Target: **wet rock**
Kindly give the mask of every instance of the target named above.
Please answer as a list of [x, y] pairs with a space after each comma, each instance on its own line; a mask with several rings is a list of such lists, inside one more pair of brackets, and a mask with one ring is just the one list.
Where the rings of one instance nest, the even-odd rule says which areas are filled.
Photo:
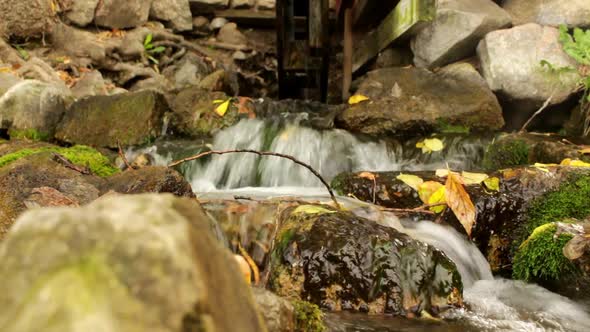
[[57, 130], [56, 138], [62, 141], [71, 143], [84, 144], [101, 147], [117, 148], [119, 142], [123, 145], [140, 145], [151, 141], [160, 136], [162, 131], [164, 113], [168, 111], [168, 106], [165, 99], [161, 94], [151, 91], [142, 91], [134, 93], [119, 94], [111, 96], [94, 96], [76, 102], [68, 109]]
[[40, 37], [50, 32], [53, 26], [57, 20], [56, 15], [55, 4], [50, 0], [4, 0], [0, 2], [0, 30], [4, 35], [24, 38], [35, 37]]
[[152, 0], [102, 0], [96, 9], [95, 18], [95, 23], [100, 26], [114, 29], [133, 28], [144, 24], [148, 21]]
[[559, 73], [552, 73], [548, 68], [541, 66], [541, 61], [546, 61], [556, 68], [568, 67], [577, 68], [577, 63], [564, 52], [560, 43], [558, 30], [552, 27], [545, 27], [535, 24], [527, 24], [509, 29], [495, 31], [487, 34], [478, 46], [477, 53], [481, 64], [483, 75], [491, 89], [511, 100], [525, 100], [538, 107], [552, 96], [551, 104], [557, 104], [564, 101], [573, 94], [576, 89], [579, 76], [576, 72]]
[[151, 18], [167, 22], [170, 27], [175, 31], [189, 31], [193, 29], [192, 20], [192, 14], [190, 10], [189, 0], [154, 0], [150, 12], [150, 16]]
[[27, 80], [19, 83], [9, 89], [0, 99], [0, 128], [8, 130], [11, 137], [16, 138], [23, 137], [47, 140], [52, 138], [56, 130], [56, 128], [65, 111], [65, 105], [64, 96], [61, 90], [51, 85], [39, 81]]
[[155, 161], [154, 156], [153, 158], [150, 154], [144, 153], [143, 153], [136, 156], [130, 165], [134, 168], [141, 168], [154, 165]]
[[558, 137], [522, 134], [509, 134], [500, 136], [487, 149], [484, 157], [483, 166], [487, 169], [494, 170], [517, 166], [530, 165], [537, 163], [548, 164], [559, 164], [566, 158], [590, 161], [590, 157], [579, 153], [582, 147], [562, 140]]
[[[21, 149], [11, 155], [7, 154], [2, 158], [3, 162], [9, 157], [17, 160], [0, 166], [0, 184], [3, 189], [0, 192], [0, 239], [4, 236], [19, 215], [27, 209], [27, 200], [29, 205], [36, 200], [34, 190], [38, 188], [53, 188], [58, 194], [80, 204], [87, 204], [98, 197], [98, 192], [96, 188], [104, 180], [97, 176], [83, 174], [65, 166], [53, 158], [53, 153], [49, 151], [43, 152], [42, 148]], [[37, 150], [37, 153], [29, 154]]]
[[489, 32], [511, 26], [511, 16], [490, 0], [451, 0], [437, 2], [437, 12], [435, 20], [429, 25], [418, 33], [412, 42], [412, 49], [415, 55], [414, 62], [417, 66], [432, 68], [442, 66], [461, 59], [474, 53], [478, 42]]
[[66, 18], [71, 22], [80, 27], [84, 27], [90, 24], [94, 19], [95, 11], [100, 0], [73, 0], [71, 7], [66, 13]]
[[255, 0], [231, 0], [231, 7], [234, 8], [238, 9], [243, 8], [250, 8], [254, 6], [256, 2]]
[[[95, 330], [102, 327], [107, 330], [114, 326], [123, 331], [206, 331], [266, 332], [266, 328], [259, 317], [250, 291], [240, 275], [231, 255], [216, 242], [210, 232], [210, 222], [195, 201], [178, 199], [168, 195], [143, 195], [105, 198], [83, 208], [38, 209], [23, 215], [0, 247], [0, 275], [2, 279], [0, 301], [7, 310], [0, 312], [0, 328], [5, 331], [21, 332], [32, 331], [56, 331], [69, 332]], [[44, 296], [50, 296], [51, 301], [47, 302]]]
[[106, 182], [102, 188], [103, 192], [112, 191], [125, 194], [156, 193], [170, 193], [179, 196], [189, 197], [191, 198], [195, 197], [190, 185], [181, 174], [174, 170], [166, 167], [144, 167], [134, 170], [129, 170], [115, 175], [108, 178]]
[[269, 283], [271, 289], [281, 296], [303, 299], [331, 311], [344, 310], [412, 316], [425, 311], [436, 314], [451, 306], [457, 305], [461, 302], [462, 286], [460, 277], [453, 262], [440, 251], [395, 230], [345, 212], [337, 212], [321, 206], [302, 205], [288, 208], [281, 212], [279, 219], [280, 226], [271, 255], [271, 269]]
[[590, 2], [583, 0], [571, 0], [567, 1], [559, 0], [505, 0], [502, 6], [513, 17], [514, 25], [520, 25], [528, 23], [537, 23], [541, 25], [555, 26], [556, 27], [562, 24], [566, 24], [570, 27], [590, 27]]
[[295, 332], [295, 315], [295, 309], [289, 301], [278, 296], [267, 290], [254, 287], [252, 290], [255, 301], [269, 331], [276, 332]]
[[375, 136], [390, 135], [402, 136], [407, 134], [426, 133], [434, 131], [445, 131], [449, 126], [460, 127], [477, 131], [499, 130], [504, 124], [501, 108], [495, 95], [485, 86], [479, 83], [479, 75], [474, 69], [462, 70], [464, 75], [449, 74], [444, 72], [435, 74], [421, 68], [388, 68], [371, 71], [361, 83], [356, 93], [368, 96], [372, 101], [349, 106], [336, 120], [336, 125], [351, 131]]
[[221, 42], [234, 45], [243, 45], [247, 44], [247, 38], [239, 30], [236, 23], [227, 23], [220, 29], [217, 35], [217, 39]]
[[171, 102], [171, 107], [173, 114], [171, 125], [174, 131], [181, 135], [191, 137], [199, 137], [205, 135], [209, 135], [223, 128], [229, 127], [237, 122], [239, 118], [237, 111], [234, 107], [229, 107], [228, 111], [223, 117], [214, 112], [217, 106], [213, 101], [217, 100], [227, 100], [228, 96], [220, 92], [211, 92], [200, 90], [193, 88], [188, 88], [179, 92]]

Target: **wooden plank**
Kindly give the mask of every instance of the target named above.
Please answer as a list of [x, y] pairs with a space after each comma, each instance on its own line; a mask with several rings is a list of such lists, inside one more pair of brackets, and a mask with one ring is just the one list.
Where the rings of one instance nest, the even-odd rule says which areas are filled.
[[359, 40], [353, 56], [353, 72], [357, 71], [367, 62], [376, 56], [396, 39], [402, 38], [423, 27], [426, 23], [431, 21], [435, 18], [436, 12], [435, 0], [401, 0], [398, 4], [375, 30], [369, 34], [364, 36]]
[[329, 4], [328, 0], [310, 0], [309, 11], [309, 47], [319, 49], [327, 46], [328, 40], [329, 20], [328, 16], [329, 10]]

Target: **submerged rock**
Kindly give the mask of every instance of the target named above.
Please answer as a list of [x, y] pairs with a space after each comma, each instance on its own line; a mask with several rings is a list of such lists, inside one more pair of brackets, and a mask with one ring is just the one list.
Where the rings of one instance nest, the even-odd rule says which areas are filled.
[[475, 53], [476, 46], [483, 37], [489, 32], [510, 26], [511, 19], [508, 13], [490, 0], [448, 0], [446, 1], [437, 1], [437, 11], [435, 20], [415, 36], [412, 42], [412, 49], [415, 55], [414, 62], [417, 66], [434, 68], [460, 60]]
[[195, 201], [177, 199], [170, 195], [142, 195], [106, 198], [83, 208], [38, 209], [23, 215], [0, 246], [0, 303], [5, 310], [0, 311], [0, 330], [15, 332], [44, 331], [48, 332], [121, 331], [163, 332], [194, 331], [212, 332], [217, 331], [262, 332], [266, 329], [256, 310], [251, 293], [241, 276], [232, 256], [215, 241], [210, 232], [211, 223]]
[[448, 307], [461, 304], [462, 283], [454, 263], [440, 251], [395, 230], [345, 212], [338, 212], [325, 207], [313, 205], [301, 205], [284, 209], [279, 216], [280, 227], [271, 254], [269, 287], [281, 296], [309, 301], [331, 311], [347, 310], [374, 313], [388, 313], [408, 316], [419, 315], [424, 311], [436, 314]]
[[529, 23], [537, 23], [541, 25], [558, 26], [565, 23], [568, 27], [590, 27], [590, 3], [586, 0], [570, 0], [566, 1], [562, 0], [505, 0], [502, 6], [513, 17], [514, 25], [519, 25]]
[[466, 64], [462, 76], [455, 73], [434, 73], [418, 68], [390, 68], [371, 71], [360, 85], [357, 93], [369, 97], [371, 101], [352, 105], [337, 117], [336, 122], [337, 126], [351, 131], [375, 136], [390, 135], [399, 136], [436, 131], [443, 131], [450, 127], [460, 127], [477, 131], [491, 131], [501, 129], [504, 124], [501, 108], [494, 94], [481, 82], [481, 78], [472, 66]]
[[118, 148], [118, 141], [122, 145], [138, 145], [147, 143], [162, 135], [164, 113], [168, 111], [168, 106], [164, 97], [159, 93], [152, 91], [141, 91], [136, 93], [128, 93], [109, 96], [94, 96], [76, 102], [67, 111], [57, 130], [56, 138], [65, 142], [77, 144], [85, 144], [100, 147]]

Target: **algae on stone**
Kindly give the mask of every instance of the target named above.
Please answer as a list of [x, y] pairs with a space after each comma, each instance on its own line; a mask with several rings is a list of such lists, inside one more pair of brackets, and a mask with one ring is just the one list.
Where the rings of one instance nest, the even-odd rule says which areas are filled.
[[513, 140], [502, 140], [492, 143], [488, 148], [485, 154], [483, 164], [486, 169], [494, 170], [506, 167], [528, 165], [529, 163], [529, 148], [526, 141], [518, 139]]
[[326, 331], [326, 327], [323, 321], [324, 315], [318, 306], [309, 302], [297, 300], [290, 302], [293, 304], [295, 311], [296, 327], [296, 331], [301, 332], [322, 332]]

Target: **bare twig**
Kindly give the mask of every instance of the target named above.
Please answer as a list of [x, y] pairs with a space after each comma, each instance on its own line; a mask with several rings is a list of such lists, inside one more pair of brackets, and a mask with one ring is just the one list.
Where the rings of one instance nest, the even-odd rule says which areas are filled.
[[197, 155], [185, 158], [171, 163], [167, 167], [174, 167], [186, 162], [195, 160], [206, 156], [213, 155], [220, 155], [234, 153], [247, 153], [256, 154], [262, 156], [273, 156], [288, 159], [299, 165], [300, 165], [306, 168], [316, 176], [326, 188], [328, 191], [332, 200], [337, 208], [342, 209], [336, 198], [334, 194], [332, 189], [325, 179], [311, 166], [291, 156], [283, 154], [272, 152], [267, 152], [245, 149], [235, 149], [237, 150], [217, 151], [210, 151], [201, 153]]
[[252, 49], [246, 45], [241, 44], [239, 45], [230, 44], [221, 42], [209, 41], [200, 41], [199, 44], [214, 47], [220, 49], [232, 51], [249, 51]]
[[125, 165], [126, 165], [127, 169], [134, 170], [134, 169], [129, 163], [124, 153], [123, 152], [119, 139], [118, 141], [117, 139], [118, 153]]
[[527, 127], [529, 126], [533, 119], [534, 119], [549, 106], [550, 103], [553, 98], [553, 93], [545, 102], [527, 121], [520, 130], [519, 132], [521, 133], [525, 132]]

